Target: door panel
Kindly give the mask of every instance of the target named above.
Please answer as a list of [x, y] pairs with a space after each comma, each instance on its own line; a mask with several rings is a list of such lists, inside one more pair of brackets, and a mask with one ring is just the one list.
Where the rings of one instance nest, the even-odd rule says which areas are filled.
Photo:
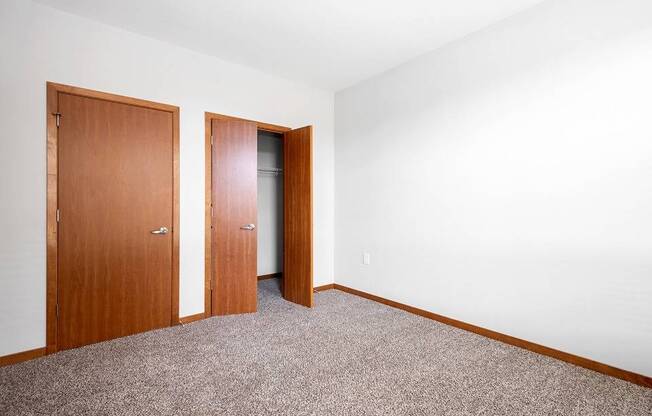
[[58, 233], [58, 349], [66, 349], [171, 325], [172, 305], [172, 233], [155, 235], [150, 232], [163, 226], [172, 231], [173, 219], [173, 115], [169, 112], [70, 94], [58, 94], [58, 110], [62, 114], [58, 137], [59, 160], [58, 187], [60, 218]]
[[256, 312], [257, 303], [257, 229], [249, 230], [240, 228], [248, 224], [255, 224], [257, 217], [257, 127], [255, 123], [237, 120], [212, 120], [213, 147], [212, 152], [212, 196], [213, 202], [212, 233], [212, 264], [214, 284], [212, 295], [212, 314], [219, 315]]
[[312, 244], [312, 127], [309, 126], [284, 133], [284, 244], [283, 295], [286, 300], [309, 307], [313, 305], [313, 267]]

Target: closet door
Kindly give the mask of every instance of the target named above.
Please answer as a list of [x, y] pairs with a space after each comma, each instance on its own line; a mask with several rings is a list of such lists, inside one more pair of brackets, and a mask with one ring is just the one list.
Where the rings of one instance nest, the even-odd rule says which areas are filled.
[[309, 307], [313, 305], [313, 267], [312, 244], [312, 125], [284, 133], [284, 251], [283, 274], [283, 296], [286, 300]]
[[211, 126], [213, 139], [212, 156], [212, 225], [212, 268], [214, 281], [212, 295], [212, 314], [222, 315], [255, 312], [257, 305], [257, 232], [255, 223], [257, 216], [257, 127], [255, 123], [237, 120], [213, 120]]

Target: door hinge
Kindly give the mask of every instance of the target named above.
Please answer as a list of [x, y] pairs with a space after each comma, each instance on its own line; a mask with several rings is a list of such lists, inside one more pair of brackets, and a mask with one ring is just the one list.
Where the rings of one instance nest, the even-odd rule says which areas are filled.
[[52, 114], [55, 116], [56, 124], [57, 127], [60, 127], [60, 123], [62, 115], [58, 112]]
[[57, 223], [60, 222], [60, 211], [58, 208], [56, 211], [56, 221]]
[[210, 138], [210, 144], [212, 148], [213, 145], [213, 135], [211, 135]]
[[59, 314], [59, 306], [60, 305], [56, 304], [56, 315], [58, 318]]

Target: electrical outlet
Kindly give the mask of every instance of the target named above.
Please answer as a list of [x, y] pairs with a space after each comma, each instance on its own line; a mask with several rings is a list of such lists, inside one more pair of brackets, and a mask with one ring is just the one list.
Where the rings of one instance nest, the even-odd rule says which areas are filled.
[[370, 253], [363, 252], [363, 264], [366, 265], [370, 265]]

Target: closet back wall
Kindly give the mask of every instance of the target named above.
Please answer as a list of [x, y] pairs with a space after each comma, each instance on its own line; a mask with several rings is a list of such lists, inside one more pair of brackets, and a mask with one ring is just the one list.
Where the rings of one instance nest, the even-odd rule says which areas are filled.
[[331, 283], [333, 279], [333, 94], [274, 77], [246, 67], [232, 64], [165, 43], [22, 0], [3, 0], [0, 4], [0, 50], [4, 51], [0, 70], [0, 118], [3, 129], [0, 145], [0, 228], [3, 234], [0, 246], [0, 356], [45, 346], [45, 213], [46, 189], [45, 82], [51, 81], [180, 106], [180, 316], [204, 312], [204, 110], [294, 127], [315, 125], [314, 160], [314, 268], [315, 286]]
[[[257, 276], [282, 272], [283, 248], [283, 175], [259, 174], [257, 178], [257, 206], [258, 210], [257, 231]], [[283, 168], [283, 141], [282, 136], [266, 132], [258, 132], [258, 168]]]

